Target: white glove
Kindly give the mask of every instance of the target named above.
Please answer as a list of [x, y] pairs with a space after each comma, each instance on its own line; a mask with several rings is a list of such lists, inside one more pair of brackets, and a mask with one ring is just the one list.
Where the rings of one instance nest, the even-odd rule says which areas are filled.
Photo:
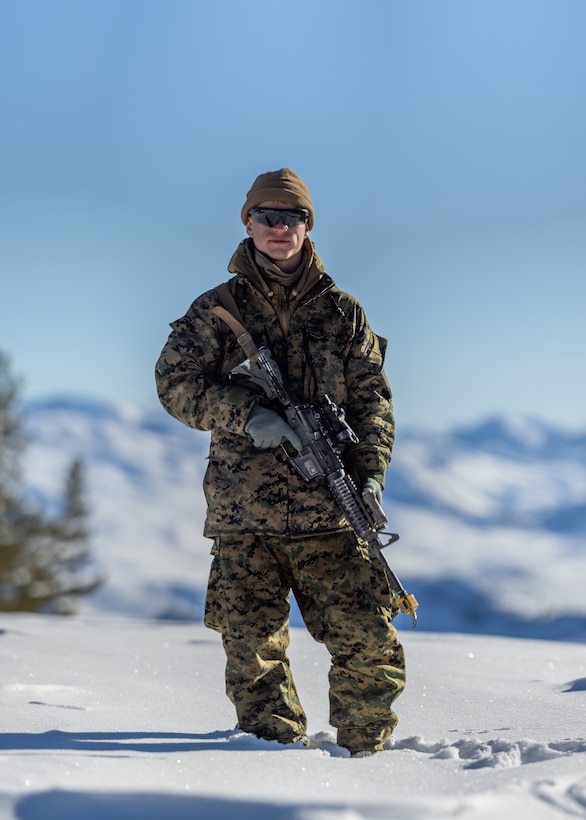
[[245, 426], [245, 431], [256, 448], [263, 449], [273, 448], [280, 445], [284, 439], [288, 440], [297, 451], [301, 451], [302, 445], [301, 441], [295, 432], [277, 412], [259, 405], [255, 405]]
[[382, 485], [375, 479], [371, 477], [365, 479], [362, 485], [362, 494], [367, 492], [371, 492], [374, 496], [378, 504], [378, 505], [382, 507]]

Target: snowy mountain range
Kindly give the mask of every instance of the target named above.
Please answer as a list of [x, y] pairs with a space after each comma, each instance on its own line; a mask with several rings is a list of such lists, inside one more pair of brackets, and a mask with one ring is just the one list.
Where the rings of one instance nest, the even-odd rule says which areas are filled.
[[[463, 429], [399, 431], [383, 501], [392, 529], [401, 533], [401, 540], [387, 551], [387, 558], [409, 591], [420, 601], [419, 626], [421, 630], [471, 632], [580, 640], [586, 639], [586, 597], [582, 591], [586, 577], [586, 432], [564, 431], [533, 420], [496, 418]], [[157, 408], [150, 410], [123, 404], [107, 404], [83, 398], [59, 397], [28, 404], [25, 415], [30, 444], [26, 452], [25, 471], [31, 493], [49, 506], [56, 499], [70, 458], [81, 457], [86, 465], [94, 531], [94, 554], [108, 581], [82, 605], [82, 613], [181, 619], [201, 619], [211, 543], [201, 535], [205, 508], [201, 485], [206, 464], [208, 435], [184, 427]]]

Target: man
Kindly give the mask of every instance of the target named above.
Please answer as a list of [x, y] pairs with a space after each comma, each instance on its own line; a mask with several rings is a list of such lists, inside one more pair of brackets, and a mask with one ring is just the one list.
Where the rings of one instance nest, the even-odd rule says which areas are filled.
[[[355, 756], [380, 751], [398, 721], [391, 706], [405, 684], [404, 655], [391, 622], [397, 610], [382, 567], [356, 538], [321, 477], [306, 483], [291, 467], [280, 443], [299, 449], [298, 435], [258, 391], [229, 379], [230, 371], [245, 358], [233, 332], [212, 310], [222, 303], [215, 288], [196, 299], [184, 317], [175, 322], [155, 369], [159, 396], [165, 410], [188, 426], [211, 431], [209, 461], [204, 482], [207, 507], [204, 535], [214, 540], [205, 616], [206, 625], [221, 632], [226, 656], [226, 690], [236, 709], [240, 729], [266, 739], [292, 743], [305, 738], [307, 721], [294, 684], [286, 652], [289, 642], [289, 594], [292, 589], [309, 632], [330, 651], [330, 723], [337, 728], [337, 742]], [[360, 441], [344, 451], [345, 464], [359, 487], [381, 496], [394, 438], [391, 393], [382, 367], [386, 342], [374, 334], [358, 301], [335, 287], [308, 237], [315, 218], [308, 187], [292, 170], [285, 168], [259, 175], [251, 187], [240, 215], [249, 237], [241, 242], [227, 268], [233, 276], [227, 284], [255, 343], [269, 347], [297, 396], [313, 404], [325, 393], [341, 408]]]

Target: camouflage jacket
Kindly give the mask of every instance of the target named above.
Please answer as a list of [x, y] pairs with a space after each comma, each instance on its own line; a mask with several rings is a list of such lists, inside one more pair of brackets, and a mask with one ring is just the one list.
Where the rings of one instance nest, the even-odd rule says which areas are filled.
[[[349, 528], [322, 477], [307, 483], [290, 466], [281, 448], [258, 450], [243, 431], [253, 406], [266, 400], [253, 390], [228, 380], [231, 369], [245, 358], [229, 326], [210, 312], [221, 301], [213, 288], [196, 299], [184, 316], [171, 324], [172, 331], [156, 365], [157, 390], [164, 409], [181, 422], [196, 429], [211, 431], [209, 460], [203, 485], [208, 507], [204, 533], [208, 538], [230, 533], [259, 532], [299, 536]], [[394, 439], [394, 425], [391, 394], [383, 368], [386, 342], [372, 331], [357, 300], [339, 289], [325, 272], [308, 239], [311, 257], [308, 263], [316, 268], [307, 292], [298, 299], [286, 338], [269, 297], [272, 295], [255, 264], [251, 240], [242, 241], [228, 268], [235, 274], [227, 283], [240, 309], [246, 327], [257, 344], [269, 346], [296, 394], [312, 404], [324, 393], [346, 411], [346, 419], [359, 437], [359, 443], [348, 447], [344, 455], [347, 466], [359, 485], [369, 475], [383, 483]]]

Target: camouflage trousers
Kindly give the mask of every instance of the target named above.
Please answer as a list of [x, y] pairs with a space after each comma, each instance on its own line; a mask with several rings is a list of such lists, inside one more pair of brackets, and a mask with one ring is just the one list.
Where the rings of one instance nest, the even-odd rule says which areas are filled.
[[398, 720], [391, 706], [405, 686], [404, 654], [391, 621], [397, 611], [381, 565], [372, 562], [367, 551], [349, 532], [299, 538], [291, 538], [249, 534], [216, 538], [206, 600], [205, 625], [221, 632], [226, 656], [226, 690], [236, 709], [239, 727], [256, 735], [286, 743], [300, 739], [306, 732], [307, 720], [296, 690], [286, 652], [289, 644], [289, 594], [292, 589], [307, 628], [314, 639], [325, 644], [332, 658], [329, 676], [330, 724], [338, 729], [338, 743], [353, 752], [382, 749]]

